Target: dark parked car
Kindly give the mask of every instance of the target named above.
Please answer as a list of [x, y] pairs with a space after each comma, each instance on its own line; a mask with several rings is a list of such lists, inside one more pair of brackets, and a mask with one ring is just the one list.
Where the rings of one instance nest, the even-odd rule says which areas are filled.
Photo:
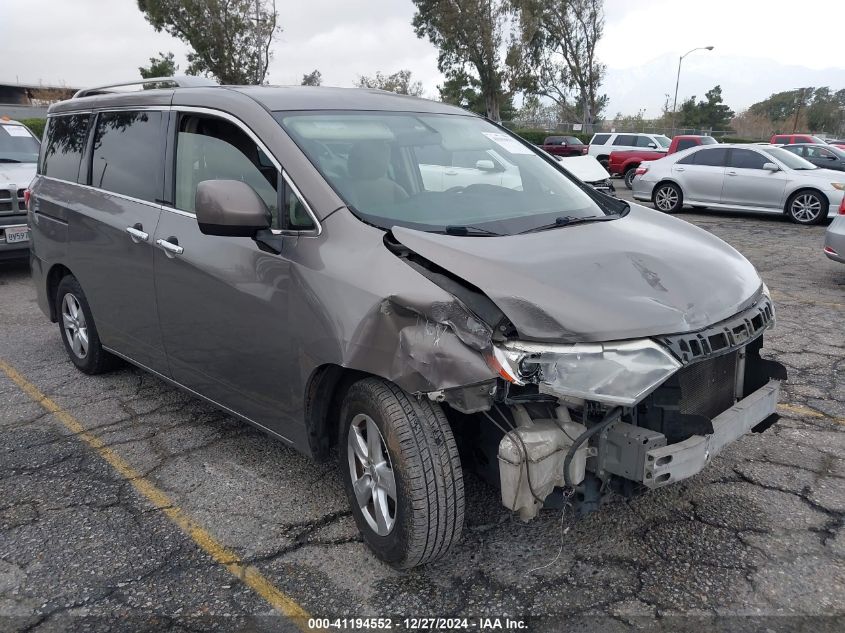
[[[682, 220], [602, 194], [576, 179], [554, 159], [498, 125], [450, 105], [373, 90], [293, 87], [191, 85], [173, 78], [174, 87], [108, 94], [110, 87], [92, 89], [51, 107], [29, 206], [32, 275], [40, 307], [57, 325], [68, 356], [79, 371], [97, 375], [125, 359], [319, 460], [338, 453], [343, 484], [363, 539], [381, 559], [402, 569], [440, 558], [460, 537], [464, 516], [463, 469], [473, 469], [501, 490], [502, 503], [528, 521], [564, 490], [581, 509], [597, 508], [605, 495], [631, 494], [671, 484], [700, 472], [721, 449], [751, 430], [762, 431], [773, 423], [784, 367], [760, 356], [764, 334], [775, 318], [769, 293], [750, 261], [717, 237]], [[466, 158], [477, 180], [454, 186], [422, 174], [421, 156], [441, 157], [443, 170]], [[506, 178], [491, 182], [482, 152], [513, 166]]]
[[845, 171], [845, 151], [835, 146], [827, 144], [795, 144], [783, 146], [784, 149], [798, 155], [817, 166], [821, 168]]
[[588, 153], [588, 146], [580, 141], [577, 137], [569, 136], [549, 136], [544, 139], [544, 144], [540, 147], [545, 151], [556, 156], [579, 156]]

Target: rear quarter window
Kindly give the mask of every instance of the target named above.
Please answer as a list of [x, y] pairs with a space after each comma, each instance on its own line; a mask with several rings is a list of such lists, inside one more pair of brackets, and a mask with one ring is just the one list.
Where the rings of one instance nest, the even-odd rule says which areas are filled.
[[43, 147], [43, 156], [40, 173], [50, 177], [73, 182], [77, 181], [82, 156], [86, 143], [91, 116], [87, 114], [81, 115], [66, 115], [50, 117]]
[[609, 134], [595, 134], [589, 144], [596, 145], [605, 145], [610, 136]]

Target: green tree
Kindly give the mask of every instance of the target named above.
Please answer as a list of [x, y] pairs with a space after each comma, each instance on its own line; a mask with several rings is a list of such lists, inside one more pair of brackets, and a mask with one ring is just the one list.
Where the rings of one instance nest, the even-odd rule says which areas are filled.
[[689, 98], [682, 102], [680, 110], [680, 127], [715, 130], [723, 130], [728, 129], [735, 113], [729, 107], [723, 103], [721, 86], [717, 85], [705, 94], [705, 100], [696, 102], [694, 96]]
[[187, 74], [200, 74], [211, 75], [224, 84], [260, 84], [264, 82], [272, 54], [269, 46], [281, 30], [277, 23], [278, 16], [274, 0], [137, 0], [139, 8], [156, 31], [164, 31], [188, 44], [193, 50], [187, 55], [188, 63]]
[[537, 68], [534, 83], [536, 92], [550, 98], [560, 105], [565, 105], [571, 101], [580, 112], [581, 122], [586, 125], [592, 124], [600, 118], [608, 100], [599, 90], [606, 73], [606, 66], [598, 61], [595, 49], [603, 34], [604, 24], [603, 0], [513, 0], [521, 10], [520, 15], [523, 45], [533, 58], [533, 66]]
[[159, 56], [150, 58], [150, 65], [147, 67], [139, 67], [140, 74], [143, 79], [147, 79], [159, 77], [170, 77], [176, 74], [179, 67], [174, 60], [174, 53], [170, 52], [166, 53], [159, 52]]
[[379, 89], [400, 94], [421, 97], [424, 91], [423, 84], [419, 81], [412, 81], [412, 74], [410, 70], [401, 70], [397, 72], [389, 75], [385, 75], [379, 71], [372, 77], [364, 76], [360, 76], [356, 82], [357, 87], [364, 88]]
[[838, 135], [845, 127], [845, 88], [834, 93], [829, 87], [821, 87], [816, 89], [808, 106], [806, 114], [808, 127], [812, 131], [823, 131]]
[[[478, 80], [461, 71], [454, 74], [438, 87], [441, 102], [452, 104], [481, 115], [487, 116], [487, 108], [484, 96], [480, 89]], [[514, 105], [512, 95], [503, 95], [500, 104], [500, 115], [502, 121], [511, 121], [517, 118], [518, 113]]]
[[303, 75], [301, 85], [306, 86], [320, 86], [322, 83], [322, 78], [321, 74], [319, 70], [316, 69], [311, 72]]
[[412, 23], [419, 38], [428, 38], [438, 49], [438, 68], [450, 80], [459, 75], [473, 74], [484, 101], [486, 115], [493, 120], [502, 120], [502, 103], [523, 87], [522, 82], [526, 74], [526, 50], [519, 41], [516, 18], [517, 14], [512, 0], [413, 0], [416, 10]]

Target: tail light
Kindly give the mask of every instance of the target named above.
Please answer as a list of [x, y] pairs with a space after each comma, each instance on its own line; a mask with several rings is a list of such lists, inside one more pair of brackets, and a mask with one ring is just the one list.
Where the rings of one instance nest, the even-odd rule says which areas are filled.
[[24, 192], [24, 204], [27, 211], [30, 211], [31, 193], [31, 191], [28, 187]]
[[644, 166], [642, 165], [637, 167], [635, 171], [635, 175], [644, 175], [649, 170], [648, 166]]
[[582, 147], [582, 154], [587, 154], [588, 152], [589, 146], [586, 146]]
[[843, 200], [840, 204], [839, 209], [838, 211], [839, 215], [845, 215], [845, 196], [843, 196]]

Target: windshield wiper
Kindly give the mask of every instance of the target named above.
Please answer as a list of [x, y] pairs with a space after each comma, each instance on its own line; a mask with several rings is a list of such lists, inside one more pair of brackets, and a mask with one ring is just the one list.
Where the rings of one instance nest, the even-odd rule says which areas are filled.
[[520, 232], [517, 234], [524, 234], [533, 232], [537, 232], [550, 229], [577, 224], [606, 221], [616, 219], [620, 215], [606, 215], [604, 216], [589, 216], [585, 217], [563, 216], [556, 218], [554, 222], [529, 229]]
[[450, 235], [462, 236], [479, 235], [500, 236], [503, 234], [480, 227], [468, 225], [451, 225], [445, 227], [444, 233]]
[[20, 163], [21, 161], [19, 160], [7, 158], [0, 158], [0, 163]]

